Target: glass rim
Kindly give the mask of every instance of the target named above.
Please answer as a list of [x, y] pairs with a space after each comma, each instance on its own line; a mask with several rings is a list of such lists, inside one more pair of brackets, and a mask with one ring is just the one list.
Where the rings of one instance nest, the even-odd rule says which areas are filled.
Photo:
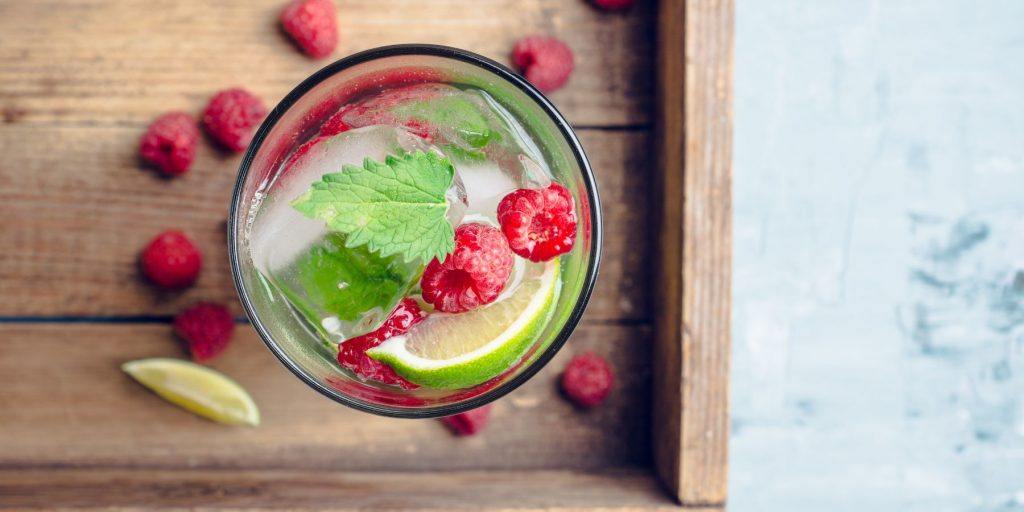
[[[435, 418], [461, 413], [487, 404], [511, 392], [538, 373], [563, 346], [580, 321], [595, 287], [600, 264], [603, 235], [603, 223], [595, 176], [585, 153], [570, 124], [546, 97], [525, 79], [498, 62], [469, 51], [447, 46], [430, 44], [399, 44], [373, 48], [344, 57], [325, 66], [304, 80], [287, 94], [268, 115], [254, 135], [241, 161], [232, 195], [227, 226], [227, 241], [232, 279], [246, 315], [264, 343], [281, 363], [292, 373], [310, 387], [332, 400], [357, 410], [383, 416], [401, 418]], [[254, 159], [270, 131], [285, 113], [304, 95], [329, 77], [361, 63], [393, 56], [429, 56], [449, 58], [477, 66], [514, 85], [538, 105], [555, 125], [569, 146], [579, 167], [589, 205], [591, 233], [589, 259], [584, 281], [571, 312], [554, 339], [541, 354], [517, 375], [501, 385], [458, 403], [410, 408], [371, 403], [351, 396], [322, 384], [286, 354], [269, 333], [250, 301], [250, 293], [242, 279], [241, 264], [237, 248], [236, 219], [244, 187]]]

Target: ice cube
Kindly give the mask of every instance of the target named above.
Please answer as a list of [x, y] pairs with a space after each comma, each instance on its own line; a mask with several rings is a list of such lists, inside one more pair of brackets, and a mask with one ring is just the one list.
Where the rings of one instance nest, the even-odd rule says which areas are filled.
[[[326, 125], [341, 125], [355, 128], [378, 125], [401, 126], [424, 139], [431, 140], [439, 138], [439, 125], [448, 125], [439, 119], [444, 116], [446, 110], [438, 107], [447, 106], [448, 100], [461, 94], [460, 90], [452, 86], [438, 83], [428, 83], [387, 90], [376, 94], [342, 108]], [[449, 143], [450, 138], [435, 141], [441, 143]]]
[[[361, 165], [366, 157], [382, 162], [386, 156], [411, 151], [440, 151], [405, 129], [387, 126], [370, 126], [319, 139], [294, 160], [286, 162], [269, 187], [251, 230], [250, 250], [257, 269], [272, 282], [323, 337], [336, 341], [367, 332], [376, 328], [414, 284], [420, 268], [420, 262], [405, 262], [398, 256], [383, 258], [364, 247], [345, 248], [343, 235], [330, 232], [323, 221], [305, 217], [291, 206], [291, 201], [300, 196], [325, 174], [340, 172], [345, 165]], [[446, 194], [450, 204], [448, 219], [454, 225], [459, 225], [466, 210], [466, 190], [458, 174]]]
[[456, 163], [457, 172], [464, 185], [468, 203], [465, 215], [478, 215], [491, 218], [495, 217], [498, 204], [508, 193], [518, 188], [516, 182], [506, 173], [502, 172], [496, 163], [489, 161], [465, 161]]
[[[459, 92], [465, 97], [467, 102], [475, 104], [485, 119], [490, 131], [488, 142], [484, 147], [475, 150], [470, 149], [469, 156], [477, 156], [476, 161], [485, 160], [492, 162], [520, 188], [542, 188], [551, 182], [551, 172], [547, 167], [541, 151], [523, 125], [499, 102], [483, 91], [471, 90]], [[453, 159], [458, 160], [457, 155], [453, 155]]]
[[309, 190], [313, 183], [320, 180], [324, 174], [340, 172], [344, 165], [362, 165], [364, 158], [371, 158], [382, 162], [387, 155], [405, 151], [430, 151], [430, 146], [426, 142], [402, 129], [388, 126], [374, 126], [353, 130], [319, 140], [294, 162], [287, 161], [272, 183], [251, 231], [251, 253], [258, 269], [265, 273], [289, 264], [300, 254], [319, 241], [328, 231], [323, 221], [306, 218], [291, 206], [290, 202]]
[[453, 227], [457, 227], [461, 223], [467, 212], [468, 202], [468, 196], [466, 187], [459, 171], [459, 167], [455, 165], [455, 174], [452, 185], [446, 193], [446, 198], [449, 204], [449, 208], [446, 213], [446, 218]]
[[523, 173], [519, 181], [524, 188], [546, 188], [552, 181], [552, 177], [549, 170], [530, 157], [523, 154], [518, 157]]

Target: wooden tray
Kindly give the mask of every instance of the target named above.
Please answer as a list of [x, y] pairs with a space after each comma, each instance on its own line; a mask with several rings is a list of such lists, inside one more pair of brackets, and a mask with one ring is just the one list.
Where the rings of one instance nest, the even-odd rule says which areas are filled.
[[[468, 48], [503, 61], [517, 36], [547, 32], [565, 39], [576, 51], [577, 67], [570, 84], [551, 98], [575, 125], [599, 177], [607, 228], [603, 270], [591, 306], [566, 348], [539, 376], [496, 404], [492, 425], [478, 437], [454, 439], [438, 422], [379, 418], [343, 408], [309, 390], [277, 363], [248, 326], [241, 327], [230, 350], [214, 364], [249, 388], [263, 411], [264, 425], [255, 429], [224, 428], [169, 407], [118, 372], [120, 362], [146, 356], [182, 355], [167, 325], [175, 311], [198, 299], [228, 302], [239, 313], [227, 266], [223, 224], [238, 159], [201, 144], [196, 165], [187, 177], [165, 182], [137, 165], [136, 144], [148, 121], [169, 108], [198, 113], [213, 90], [243, 84], [272, 103], [322, 64], [300, 57], [275, 28], [281, 0], [53, 1], [0, 3], [0, 387], [0, 508], [196, 507], [200, 508], [411, 509], [722, 509], [725, 499], [729, 322], [732, 1], [665, 0], [658, 6], [642, 2], [627, 13], [602, 13], [580, 0], [446, 0], [442, 1], [340, 0], [342, 42], [338, 55], [395, 42], [431, 42]], [[200, 243], [208, 263], [197, 286], [182, 294], [158, 294], [136, 278], [136, 252], [154, 233], [173, 227], [184, 229]], [[579, 413], [557, 396], [555, 381], [568, 356], [585, 349], [603, 353], [614, 363], [620, 380], [606, 407]]]

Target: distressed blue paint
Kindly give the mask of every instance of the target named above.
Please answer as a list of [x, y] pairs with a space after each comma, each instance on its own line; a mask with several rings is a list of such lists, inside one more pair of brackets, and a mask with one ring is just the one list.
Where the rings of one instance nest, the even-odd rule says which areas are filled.
[[738, 0], [735, 82], [735, 200], [733, 423], [730, 462], [730, 511], [1024, 511], [1024, 1], [915, 0], [883, 1]]

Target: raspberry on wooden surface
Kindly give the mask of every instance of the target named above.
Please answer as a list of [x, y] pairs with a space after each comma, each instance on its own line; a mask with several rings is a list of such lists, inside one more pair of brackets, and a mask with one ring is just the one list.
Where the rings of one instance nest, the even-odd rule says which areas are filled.
[[442, 418], [441, 420], [456, 436], [469, 436], [477, 434], [488, 424], [492, 406], [489, 404], [472, 410]]
[[209, 302], [200, 302], [183, 311], [176, 316], [173, 322], [173, 327], [176, 334], [186, 342], [193, 359], [198, 362], [207, 361], [217, 356], [227, 348], [234, 330], [234, 320], [228, 308], [223, 305]]
[[202, 267], [202, 254], [196, 246], [183, 232], [176, 230], [168, 230], [156, 236], [142, 251], [139, 262], [142, 273], [150, 282], [164, 288], [173, 289], [179, 289], [192, 285], [197, 279]]
[[322, 58], [332, 54], [338, 42], [338, 29], [336, 8], [332, 0], [294, 0], [281, 12], [280, 19], [282, 27], [303, 53], [314, 58]]
[[184, 112], [168, 112], [155, 119], [148, 127], [140, 142], [140, 156], [146, 162], [154, 166], [163, 174], [167, 176], [176, 176], [186, 173], [194, 161], [199, 133], [197, 124], [193, 118]]
[[574, 59], [572, 50], [562, 41], [554, 37], [546, 36], [528, 36], [517, 41], [513, 49], [512, 56], [513, 62], [529, 81], [543, 92], [552, 92], [563, 87], [568, 80], [574, 68]]
[[268, 112], [260, 98], [241, 88], [231, 88], [219, 92], [212, 97], [204, 111], [202, 122], [207, 133], [217, 142], [225, 148], [235, 152], [239, 152], [245, 150], [252, 138], [256, 129]]
[[565, 368], [560, 381], [562, 391], [572, 402], [581, 407], [588, 408], [601, 404], [608, 397], [614, 382], [614, 375], [611, 367], [604, 358], [591, 352], [575, 356]]

